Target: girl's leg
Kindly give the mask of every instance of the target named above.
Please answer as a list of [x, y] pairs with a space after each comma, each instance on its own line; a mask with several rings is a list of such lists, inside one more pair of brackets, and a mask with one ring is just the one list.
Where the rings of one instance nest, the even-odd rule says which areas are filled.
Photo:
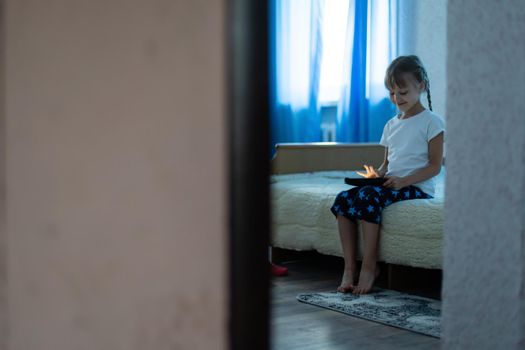
[[337, 291], [345, 293], [351, 291], [355, 288], [356, 264], [357, 227], [357, 225], [349, 219], [339, 214], [337, 218], [339, 233], [344, 256], [344, 262], [345, 266], [341, 284], [337, 289]]
[[361, 220], [361, 224], [363, 241], [363, 259], [358, 284], [353, 291], [354, 294], [366, 294], [371, 290], [374, 282], [379, 272], [377, 265], [377, 252], [379, 236], [379, 224], [377, 224]]

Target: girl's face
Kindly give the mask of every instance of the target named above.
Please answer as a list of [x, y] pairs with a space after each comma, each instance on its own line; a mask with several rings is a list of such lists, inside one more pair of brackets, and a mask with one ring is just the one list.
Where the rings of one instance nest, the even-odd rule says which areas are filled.
[[410, 110], [420, 102], [420, 94], [424, 91], [425, 87], [424, 82], [418, 83], [417, 80], [410, 73], [406, 73], [402, 76], [405, 83], [402, 87], [396, 85], [390, 89], [390, 100], [397, 106], [400, 111], [404, 113]]

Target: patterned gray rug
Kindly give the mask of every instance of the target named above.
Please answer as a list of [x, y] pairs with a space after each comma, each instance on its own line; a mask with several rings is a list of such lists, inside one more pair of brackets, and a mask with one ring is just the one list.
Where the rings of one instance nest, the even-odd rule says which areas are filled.
[[336, 292], [304, 293], [297, 296], [297, 299], [302, 302], [318, 306], [350, 315], [388, 325], [439, 338], [440, 336], [440, 325], [441, 301], [402, 293], [390, 290], [374, 288], [372, 292], [366, 295], [356, 296], [349, 293], [345, 294]]

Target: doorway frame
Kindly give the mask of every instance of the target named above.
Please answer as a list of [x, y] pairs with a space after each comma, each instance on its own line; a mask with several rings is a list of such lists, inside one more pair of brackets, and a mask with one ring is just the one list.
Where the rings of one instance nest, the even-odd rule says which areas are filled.
[[270, 269], [268, 253], [270, 230], [270, 207], [269, 192], [270, 156], [268, 143], [269, 137], [269, 65], [268, 32], [269, 0], [255, 1], [229, 0], [226, 4], [226, 69], [227, 113], [229, 149], [229, 250], [229, 341], [230, 349], [239, 350], [251, 349], [256, 350], [267, 350], [270, 345], [269, 308], [269, 297]]

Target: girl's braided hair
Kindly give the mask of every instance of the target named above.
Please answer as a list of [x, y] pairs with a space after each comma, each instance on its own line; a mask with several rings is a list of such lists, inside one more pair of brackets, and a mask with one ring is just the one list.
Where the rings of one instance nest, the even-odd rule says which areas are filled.
[[402, 75], [406, 73], [411, 73], [419, 83], [424, 82], [426, 91], [429, 108], [432, 112], [430, 85], [427, 73], [419, 57], [415, 55], [411, 55], [407, 56], [400, 56], [393, 60], [387, 69], [385, 79], [385, 85], [387, 89], [392, 90], [396, 86], [402, 87], [406, 86], [406, 82]]

